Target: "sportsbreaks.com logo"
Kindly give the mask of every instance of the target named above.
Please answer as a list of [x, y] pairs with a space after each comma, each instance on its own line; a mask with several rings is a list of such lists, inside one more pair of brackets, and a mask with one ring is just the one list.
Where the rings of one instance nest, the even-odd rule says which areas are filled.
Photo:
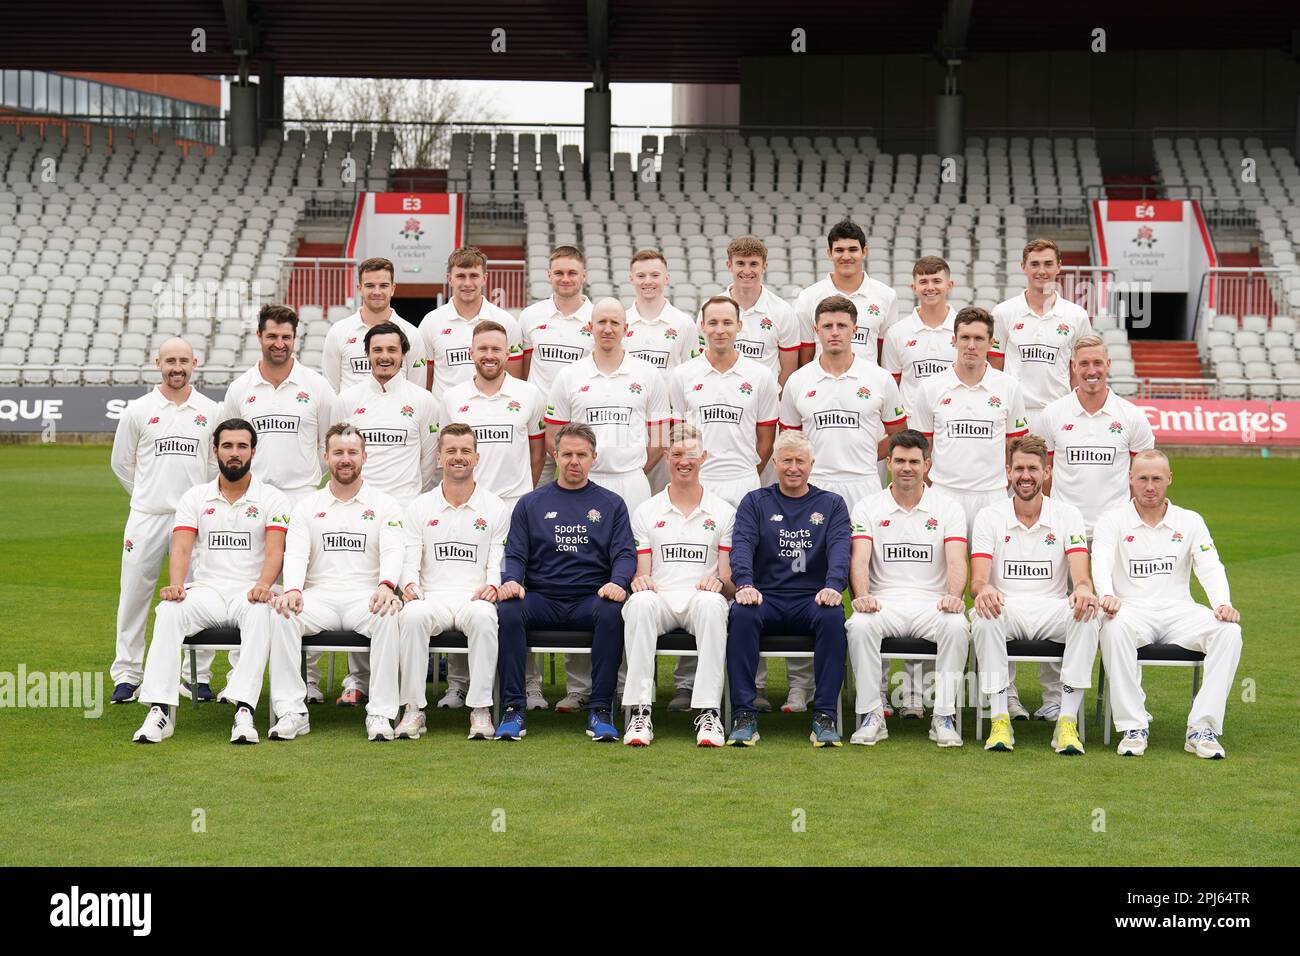
[[130, 927], [134, 936], [141, 937], [151, 935], [152, 894], [147, 892], [99, 893], [83, 892], [74, 884], [67, 893], [57, 893], [50, 897], [51, 910], [49, 920], [52, 927]]

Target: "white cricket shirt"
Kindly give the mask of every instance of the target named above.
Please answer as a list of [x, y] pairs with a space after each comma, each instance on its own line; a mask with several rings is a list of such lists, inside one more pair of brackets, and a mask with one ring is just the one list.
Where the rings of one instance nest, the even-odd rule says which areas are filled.
[[329, 484], [298, 503], [292, 514], [287, 538], [283, 577], [285, 592], [309, 588], [327, 588], [337, 591], [372, 590], [382, 582], [396, 586], [401, 578], [405, 554], [405, 537], [402, 508], [395, 498], [382, 492], [363, 479], [361, 488], [351, 500], [341, 501], [334, 497]]
[[669, 381], [669, 396], [673, 418], [698, 428], [708, 457], [699, 471], [704, 483], [730, 481], [756, 476], [759, 459], [757, 451], [757, 426], [776, 425], [778, 418], [778, 389], [775, 377], [762, 365], [740, 354], [727, 372], [716, 371], [705, 353], [673, 371]]
[[798, 320], [802, 346], [815, 346], [816, 354], [820, 354], [821, 346], [815, 332], [814, 319], [816, 306], [824, 299], [838, 294], [852, 300], [858, 311], [856, 320], [857, 326], [853, 339], [853, 351], [873, 363], [878, 363], [878, 342], [881, 334], [898, 319], [897, 294], [892, 288], [864, 273], [862, 282], [856, 291], [847, 294], [839, 291], [834, 285], [830, 275], [803, 290], [796, 299], [794, 310]]
[[366, 380], [343, 391], [336, 400], [331, 422], [347, 421], [359, 430], [365, 439], [367, 458], [362, 475], [375, 489], [391, 495], [401, 502], [409, 502], [432, 485], [437, 458], [438, 416], [430, 392], [397, 375], [385, 386], [381, 386], [371, 375]]
[[499, 586], [501, 582], [501, 564], [511, 516], [504, 502], [478, 482], [468, 502], [454, 507], [445, 498], [441, 485], [421, 495], [405, 508], [406, 556], [402, 576], [402, 586], [414, 583], [427, 592], [453, 592], [469, 595], [488, 584]]
[[1023, 293], [996, 305], [992, 311], [994, 322], [994, 341], [990, 349], [990, 355], [1004, 355], [1004, 370], [1021, 381], [1026, 409], [1040, 409], [1069, 392], [1071, 350], [1076, 339], [1092, 332], [1089, 316], [1083, 308], [1056, 295], [1049, 311], [1040, 318], [1029, 306]]
[[947, 315], [940, 326], [932, 328], [924, 323], [916, 309], [889, 328], [885, 334], [881, 363], [885, 370], [897, 376], [904, 406], [911, 415], [920, 398], [921, 387], [925, 380], [950, 368], [956, 358], [956, 350], [953, 342], [956, 312], [950, 306]]
[[479, 312], [473, 318], [463, 319], [456, 311], [454, 303], [450, 302], [426, 314], [419, 327], [422, 336], [424, 354], [429, 357], [434, 369], [432, 392], [436, 404], [440, 406], [443, 394], [448, 389], [472, 378], [475, 372], [471, 351], [473, 331], [479, 322], [489, 320], [499, 323], [505, 328], [510, 362], [522, 362], [523, 355], [521, 330], [518, 323], [511, 314], [482, 298]]
[[718, 553], [730, 551], [736, 511], [724, 500], [705, 489], [700, 504], [689, 513], [684, 513], [671, 501], [667, 487], [638, 507], [631, 517], [631, 527], [638, 555], [651, 555], [651, 573], [660, 594], [678, 614], [684, 610], [701, 578], [718, 575]]
[[131, 497], [130, 508], [147, 514], [166, 514], [174, 512], [181, 495], [195, 485], [206, 481], [216, 474], [217, 466], [212, 444], [212, 431], [221, 422], [218, 404], [191, 386], [190, 395], [177, 405], [164, 397], [159, 387], [130, 402], [120, 415], [110, 458], [112, 470]]
[[990, 583], [1005, 594], [1050, 598], [1064, 598], [1068, 592], [1069, 569], [1067, 554], [1088, 553], [1086, 531], [1078, 508], [1045, 495], [1039, 519], [1027, 529], [1015, 515], [1013, 498], [982, 508], [975, 519], [971, 541], [971, 557], [989, 558], [991, 562]]
[[916, 409], [912, 413], [911, 426], [932, 437], [934, 462], [930, 474], [931, 481], [953, 490], [973, 494], [1006, 488], [1007, 482], [1005, 467], [1006, 439], [1027, 433], [1028, 427], [1019, 385], [1013, 377], [988, 365], [980, 382], [973, 386], [962, 384], [953, 367], [925, 381]]
[[266, 531], [288, 532], [291, 506], [288, 498], [274, 486], [254, 476], [242, 497], [232, 504], [220, 492], [218, 479], [195, 486], [182, 495], [176, 510], [174, 531], [188, 530], [195, 533], [196, 539], [191, 558], [193, 583], [210, 587], [227, 597], [247, 592], [257, 582], [265, 557]]
[[[744, 356], [758, 362], [770, 371], [774, 378], [780, 378], [780, 352], [797, 352], [801, 344], [799, 323], [791, 306], [764, 285], [753, 307], [741, 311], [741, 328], [734, 347]], [[732, 286], [728, 286], [724, 294], [735, 298]], [[701, 342], [696, 349], [701, 352], [706, 348]]]
[[554, 381], [545, 415], [546, 424], [563, 425], [574, 421], [591, 425], [597, 436], [597, 457], [591, 475], [619, 474], [644, 468], [647, 460], [648, 426], [672, 421], [665, 381], [661, 372], [644, 361], [626, 352], [620, 366], [610, 374], [599, 371], [592, 354], [561, 371]]
[[485, 489], [502, 498], [517, 498], [533, 489], [532, 480], [530, 442], [544, 440], [545, 399], [534, 384], [503, 373], [500, 391], [492, 395], [482, 394], [473, 378], [445, 392], [441, 414], [443, 425], [458, 422], [468, 424], [475, 432], [480, 463], [475, 470], [475, 481]]
[[257, 446], [252, 468], [253, 473], [281, 489], [293, 491], [306, 487], [318, 487], [323, 473], [324, 442], [336, 396], [322, 375], [294, 358], [287, 378], [278, 387], [265, 380], [257, 363], [229, 385], [221, 413], [222, 419], [241, 418], [250, 422], [257, 431]]
[[872, 541], [869, 575], [870, 593], [878, 597], [891, 595], [932, 597], [937, 599], [947, 592], [947, 562], [944, 545], [952, 541], [966, 542], [966, 518], [961, 508], [955, 501], [927, 486], [916, 506], [909, 512], [899, 504], [888, 487], [858, 502], [851, 513], [852, 539]]
[[566, 366], [575, 363], [591, 351], [593, 344], [591, 325], [593, 302], [585, 297], [577, 311], [569, 316], [563, 316], [551, 297], [528, 306], [521, 313], [519, 323], [522, 331], [524, 353], [530, 357], [528, 381], [536, 385], [543, 395], [548, 395], [555, 376]]
[[1132, 499], [1120, 507], [1107, 512], [1098, 520], [1093, 543], [1093, 570], [1094, 588], [1099, 596], [1111, 595], [1139, 607], [1165, 607], [1194, 602], [1190, 590], [1190, 575], [1193, 567], [1213, 609], [1232, 602], [1226, 572], [1202, 515], [1168, 502], [1166, 513], [1155, 528], [1148, 527], [1138, 514]]
[[651, 319], [642, 317], [635, 302], [627, 311], [627, 330], [624, 348], [631, 354], [665, 374], [694, 357], [698, 349], [698, 330], [692, 317], [667, 302], [657, 316]]
[[[370, 378], [370, 363], [365, 350], [364, 338], [370, 327], [363, 321], [359, 311], [332, 324], [326, 336], [322, 353], [322, 373], [334, 392], [340, 392]], [[425, 385], [427, 373], [427, 358], [419, 328], [392, 311], [387, 321], [402, 329], [409, 343], [409, 350], [403, 361], [403, 373], [413, 383], [421, 387]]]

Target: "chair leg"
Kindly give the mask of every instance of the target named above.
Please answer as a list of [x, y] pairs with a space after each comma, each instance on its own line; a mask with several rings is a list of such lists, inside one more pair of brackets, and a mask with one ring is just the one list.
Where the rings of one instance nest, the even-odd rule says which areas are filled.
[[963, 735], [963, 712], [965, 705], [965, 682], [963, 679], [958, 686], [955, 706], [956, 714], [956, 728], [960, 739]]
[[[1111, 709], [1111, 702], [1107, 694], [1102, 693], [1103, 707], [1102, 719], [1103, 725], [1103, 743], [1108, 746], [1111, 741], [1112, 718]], [[1104, 671], [1099, 680], [1099, 691], [1104, 680]]]
[[1194, 701], [1199, 690], [1202, 671], [1202, 665], [1198, 663], [1193, 666], [1192, 687], [1192, 700]]
[[1085, 722], [1086, 704], [1082, 698], [1081, 698], [1077, 716], [1077, 728], [1081, 743], [1086, 743]]
[[197, 692], [197, 659], [195, 651], [192, 647], [189, 652], [191, 677], [191, 695], [192, 709], [197, 709], [198, 705]]
[[[1099, 724], [1102, 720], [1105, 677], [1104, 660], [1098, 663], [1098, 673], [1095, 712], [1095, 719]], [[1104, 742], [1109, 743], [1109, 736], [1107, 732]]]
[[556, 655], [554, 653], [546, 655], [549, 660], [550, 682], [553, 687], [556, 683], [556, 668], [555, 659]]
[[[975, 724], [974, 729], [974, 740], [977, 742], [983, 739], [983, 732], [982, 728], [983, 718], [983, 696], [980, 691], [978, 661], [976, 661], [975, 669], [972, 672], [974, 676], [974, 686], [975, 690], [974, 713]], [[963, 684], [963, 694], [965, 689]]]
[[328, 653], [328, 667], [327, 688], [332, 695], [333, 689], [335, 658], [335, 653], [332, 651]]
[[731, 710], [731, 691], [729, 681], [724, 674], [723, 703], [723, 712], [724, 734], [731, 726], [732, 717]]

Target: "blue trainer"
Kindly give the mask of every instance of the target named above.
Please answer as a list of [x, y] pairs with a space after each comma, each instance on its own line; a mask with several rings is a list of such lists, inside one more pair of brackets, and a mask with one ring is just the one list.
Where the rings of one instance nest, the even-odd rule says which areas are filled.
[[508, 707], [505, 711], [496, 729], [494, 740], [518, 740], [526, 736], [525, 717], [522, 708]]
[[188, 682], [182, 682], [181, 693], [185, 697], [194, 699], [200, 702], [212, 701], [216, 699], [216, 696], [208, 683], [202, 682], [193, 685]]
[[815, 747], [842, 747], [841, 737], [836, 728], [835, 716], [824, 712], [819, 712], [813, 717], [812, 731], [810, 735], [810, 740]]
[[122, 704], [131, 702], [136, 699], [139, 686], [126, 682], [116, 684], [110, 700], [110, 704]]
[[586, 733], [596, 742], [617, 742], [619, 738], [619, 731], [613, 722], [610, 710], [606, 709], [593, 709], [590, 713]]
[[738, 712], [733, 719], [732, 730], [727, 740], [727, 746], [755, 746], [760, 738], [756, 715], [751, 712]]

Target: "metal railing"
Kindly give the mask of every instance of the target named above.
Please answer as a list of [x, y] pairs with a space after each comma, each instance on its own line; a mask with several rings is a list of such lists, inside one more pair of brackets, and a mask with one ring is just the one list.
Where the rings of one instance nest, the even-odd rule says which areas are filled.
[[280, 259], [279, 300], [297, 310], [305, 305], [318, 306], [326, 310], [332, 306], [354, 306], [357, 260], [350, 258], [325, 258], [296, 257]]
[[1197, 337], [1201, 316], [1230, 315], [1239, 320], [1246, 315], [1259, 315], [1271, 320], [1278, 311], [1278, 301], [1284, 294], [1282, 284], [1285, 272], [1279, 267], [1214, 267], [1206, 270], [1201, 279], [1192, 333], [1193, 340]]
[[1085, 309], [1090, 316], [1120, 315], [1119, 302], [1122, 291], [1117, 280], [1117, 268], [1093, 266], [1061, 266], [1058, 278], [1058, 285], [1061, 296]]
[[526, 262], [522, 260], [490, 260], [487, 265], [486, 274], [485, 296], [494, 304], [504, 309], [521, 308], [528, 304]]

